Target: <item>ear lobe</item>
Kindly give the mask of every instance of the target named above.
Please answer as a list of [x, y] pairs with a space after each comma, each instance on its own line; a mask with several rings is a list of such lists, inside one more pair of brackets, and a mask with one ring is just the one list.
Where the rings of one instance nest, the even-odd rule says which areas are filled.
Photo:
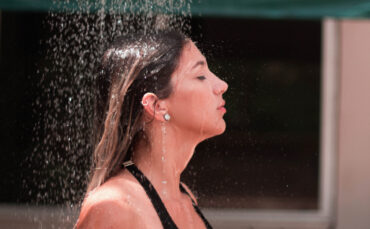
[[164, 115], [168, 112], [168, 109], [165, 101], [163, 100], [158, 100], [156, 104], [155, 105], [155, 118], [160, 121], [167, 121], [164, 119]]
[[161, 100], [159, 100], [157, 96], [153, 93], [149, 92], [143, 96], [142, 101], [143, 108], [145, 112], [150, 118], [150, 119], [154, 118], [160, 121], [165, 121], [163, 117], [166, 112], [167, 114], [167, 107], [165, 101]]

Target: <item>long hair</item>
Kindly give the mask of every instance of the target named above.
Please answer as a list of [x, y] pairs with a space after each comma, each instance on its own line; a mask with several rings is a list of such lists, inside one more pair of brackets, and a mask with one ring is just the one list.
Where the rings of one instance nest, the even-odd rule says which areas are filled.
[[137, 142], [144, 140], [148, 143], [143, 127], [144, 124], [142, 119], [143, 109], [141, 102], [143, 95], [147, 92], [152, 92], [156, 94], [159, 99], [167, 98], [172, 92], [170, 81], [172, 73], [176, 70], [182, 50], [189, 39], [181, 33], [173, 31], [161, 31], [151, 34], [138, 34], [130, 35], [118, 38], [104, 54], [98, 76], [98, 81], [99, 93], [97, 104], [97, 122], [101, 123], [101, 127], [96, 129], [98, 133], [97, 142], [93, 155], [93, 161], [89, 184], [88, 185], [87, 192], [91, 191], [102, 184], [116, 173], [121, 167], [122, 163], [130, 158]]

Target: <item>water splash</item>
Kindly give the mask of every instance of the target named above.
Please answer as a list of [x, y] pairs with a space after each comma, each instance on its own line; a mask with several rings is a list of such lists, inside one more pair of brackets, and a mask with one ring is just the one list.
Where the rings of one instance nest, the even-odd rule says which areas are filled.
[[[38, 86], [41, 91], [39, 97], [35, 99], [33, 106], [39, 120], [33, 129], [34, 135], [33, 140], [36, 146], [32, 154], [25, 161], [24, 165], [32, 168], [32, 174], [27, 174], [24, 179], [24, 186], [32, 203], [38, 205], [52, 205], [59, 204], [72, 208], [79, 205], [85, 191], [93, 146], [96, 97], [97, 90], [95, 69], [106, 46], [118, 36], [139, 31], [147, 32], [160, 29], [169, 28], [180, 30], [186, 33], [190, 33], [190, 1], [166, 1], [162, 0], [152, 1], [117, 0], [85, 1], [60, 0], [53, 3], [62, 11], [49, 13], [44, 26], [50, 33], [50, 37], [42, 42], [47, 46], [46, 61], [39, 64], [39, 81]], [[74, 8], [70, 7], [73, 2]]]

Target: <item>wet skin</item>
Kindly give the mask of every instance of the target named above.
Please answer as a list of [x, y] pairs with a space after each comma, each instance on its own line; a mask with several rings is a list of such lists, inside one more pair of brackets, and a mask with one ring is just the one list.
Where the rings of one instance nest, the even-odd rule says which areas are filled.
[[[191, 158], [197, 144], [206, 139], [223, 133], [226, 127], [223, 117], [226, 111], [222, 97], [223, 93], [227, 90], [227, 84], [212, 73], [208, 68], [205, 58], [191, 40], [185, 45], [179, 61], [179, 65], [171, 77], [171, 83], [174, 90], [168, 98], [160, 100], [152, 93], [148, 93], [143, 96], [143, 104], [145, 113], [142, 121], [153, 120], [147, 123], [145, 129], [150, 141], [150, 148], [143, 143], [139, 143], [133, 156], [133, 160], [136, 165], [147, 177], [157, 191], [171, 217], [179, 228], [205, 228], [204, 223], [194, 209], [190, 197], [179, 191], [180, 176]], [[76, 228], [163, 228], [160, 220], [150, 200], [141, 186], [127, 170], [123, 170], [87, 195], [84, 201]], [[163, 117], [167, 112], [172, 118], [166, 122]]]

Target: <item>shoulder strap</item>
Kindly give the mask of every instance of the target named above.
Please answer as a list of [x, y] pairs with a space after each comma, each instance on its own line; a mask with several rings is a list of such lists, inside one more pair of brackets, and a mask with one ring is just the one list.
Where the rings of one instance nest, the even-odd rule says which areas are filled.
[[200, 216], [204, 223], [207, 229], [212, 229], [212, 227], [205, 217], [202, 213], [200, 209], [191, 196], [186, 190], [183, 186], [181, 182], [180, 183], [180, 190], [184, 193], [188, 195], [192, 202], [194, 208], [198, 215]]
[[164, 229], [179, 229], [173, 221], [165, 207], [158, 194], [151, 183], [150, 182], [145, 176], [134, 164], [126, 165], [126, 169], [137, 179], [144, 189], [146, 193], [150, 199], [161, 221], [162, 225]]

